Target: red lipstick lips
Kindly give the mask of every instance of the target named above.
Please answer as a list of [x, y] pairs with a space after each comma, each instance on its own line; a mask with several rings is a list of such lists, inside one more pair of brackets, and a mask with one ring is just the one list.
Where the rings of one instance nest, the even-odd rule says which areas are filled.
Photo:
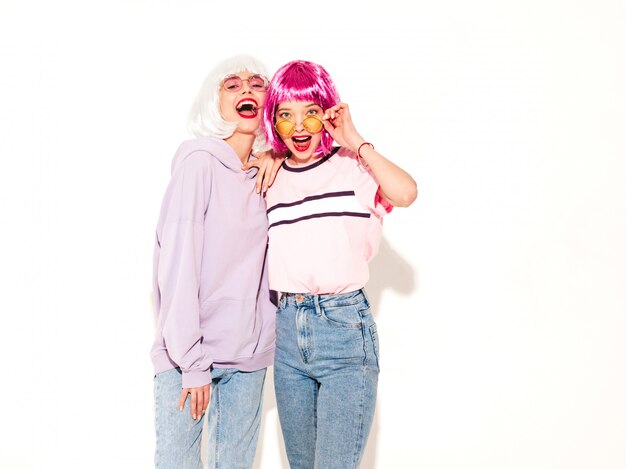
[[257, 101], [251, 98], [245, 98], [236, 103], [236, 111], [242, 118], [251, 119], [255, 118], [258, 114], [259, 106]]

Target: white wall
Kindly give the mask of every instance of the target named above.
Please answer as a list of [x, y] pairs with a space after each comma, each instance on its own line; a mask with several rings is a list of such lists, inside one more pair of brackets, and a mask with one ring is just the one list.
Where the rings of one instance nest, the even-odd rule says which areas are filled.
[[[105, 2], [1, 0], [0, 9], [0, 218], [1, 355], [4, 363], [0, 449], [1, 468], [150, 468], [153, 448], [152, 375], [148, 352], [152, 338], [151, 259], [154, 227], [173, 152], [185, 137], [185, 115], [205, 74], [218, 58], [242, 51], [260, 56], [273, 69], [295, 57], [318, 61], [332, 73], [361, 133], [417, 179], [421, 194], [412, 208], [396, 210], [386, 221], [385, 239], [368, 287], [377, 309], [383, 359], [377, 418], [362, 467], [450, 469], [593, 469], [626, 467], [626, 314], [626, 143], [626, 53], [626, 10], [622, 1], [433, 1], [408, 4], [399, 0], [361, 1], [345, 7], [342, 1], [286, 2], [266, 9], [264, 2], [110, 0]], [[257, 468], [286, 468], [273, 397], [269, 387]]]

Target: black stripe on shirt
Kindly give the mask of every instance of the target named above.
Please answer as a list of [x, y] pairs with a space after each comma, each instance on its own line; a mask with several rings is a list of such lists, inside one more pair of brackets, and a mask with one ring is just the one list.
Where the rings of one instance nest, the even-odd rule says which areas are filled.
[[266, 210], [268, 215], [272, 210], [280, 208], [295, 206], [310, 201], [336, 197], [355, 196], [355, 191], [340, 191], [338, 192], [334, 192], [317, 195], [309, 196], [297, 201], [286, 203], [282, 203], [276, 204]]
[[367, 213], [347, 212], [326, 212], [324, 213], [314, 214], [301, 217], [295, 219], [279, 221], [269, 225], [268, 229], [277, 226], [285, 224], [291, 224], [302, 221], [310, 219], [320, 218], [327, 217], [340, 217], [344, 216], [366, 218], [370, 218], [371, 214]]

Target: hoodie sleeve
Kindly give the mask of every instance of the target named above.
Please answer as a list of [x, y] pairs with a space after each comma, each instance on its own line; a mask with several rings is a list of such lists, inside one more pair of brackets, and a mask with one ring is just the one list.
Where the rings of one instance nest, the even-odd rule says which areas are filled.
[[175, 168], [162, 205], [160, 229], [157, 233], [160, 250], [157, 278], [160, 300], [160, 319], [162, 323], [163, 337], [170, 358], [180, 367], [183, 376], [182, 383], [184, 388], [202, 386], [211, 382], [211, 372], [212, 358], [204, 347], [200, 326], [200, 314], [199, 295], [204, 236], [204, 215], [207, 207], [210, 190], [207, 174], [210, 169], [208, 165], [206, 155], [202, 152], [195, 152], [188, 156]]

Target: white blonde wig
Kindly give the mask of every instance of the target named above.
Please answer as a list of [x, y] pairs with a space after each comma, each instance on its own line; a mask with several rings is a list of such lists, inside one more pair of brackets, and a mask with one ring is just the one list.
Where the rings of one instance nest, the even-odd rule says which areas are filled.
[[[264, 65], [257, 59], [248, 55], [237, 55], [225, 59], [218, 63], [206, 77], [196, 97], [189, 114], [188, 121], [188, 129], [195, 137], [210, 137], [225, 139], [231, 136], [236, 128], [236, 123], [225, 121], [220, 112], [220, 88], [222, 81], [227, 75], [246, 72], [268, 76]], [[265, 139], [261, 126], [257, 132], [257, 136], [253, 146], [254, 151], [263, 151], [270, 148]]]

